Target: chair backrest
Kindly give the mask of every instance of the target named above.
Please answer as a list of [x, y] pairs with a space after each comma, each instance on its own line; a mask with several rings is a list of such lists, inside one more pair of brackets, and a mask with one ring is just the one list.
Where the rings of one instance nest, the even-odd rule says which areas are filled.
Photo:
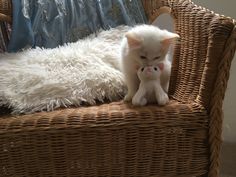
[[[169, 13], [174, 19], [175, 32], [180, 35], [180, 42], [176, 44], [175, 48], [169, 93], [175, 99], [185, 102], [189, 102], [194, 101], [199, 102], [206, 107], [209, 107], [213, 92], [219, 92], [214, 88], [219, 86], [222, 81], [226, 86], [231, 61], [233, 57], [235, 49], [235, 21], [228, 17], [222, 16], [202, 7], [196, 5], [189, 0], [142, 0], [148, 17], [151, 22], [159, 15], [165, 12]], [[221, 72], [225, 76], [224, 80], [217, 82], [218, 79]], [[221, 95], [222, 98], [226, 89], [223, 88]]]

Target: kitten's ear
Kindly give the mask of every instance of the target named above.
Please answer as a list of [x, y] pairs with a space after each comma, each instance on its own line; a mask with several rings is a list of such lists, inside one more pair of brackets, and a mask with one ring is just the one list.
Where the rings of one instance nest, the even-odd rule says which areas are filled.
[[128, 44], [131, 49], [136, 49], [140, 48], [142, 43], [142, 39], [134, 33], [132, 32], [127, 32], [125, 35], [125, 36], [127, 39]]
[[177, 39], [181, 37], [178, 35], [178, 34], [166, 31], [165, 32], [165, 36], [163, 40], [161, 42], [162, 46], [162, 50], [166, 51], [166, 49], [167, 51], [170, 45], [171, 44], [175, 42], [176, 40]]

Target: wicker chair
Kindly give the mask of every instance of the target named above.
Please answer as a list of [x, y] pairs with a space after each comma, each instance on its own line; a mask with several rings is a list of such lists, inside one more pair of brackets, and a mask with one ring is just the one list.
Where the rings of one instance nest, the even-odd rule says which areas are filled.
[[[150, 22], [163, 12], [169, 12], [175, 20], [175, 30], [181, 37], [181, 41], [176, 45], [175, 49], [169, 94], [171, 101], [168, 105], [161, 107], [153, 105], [138, 108], [120, 101], [96, 106], [65, 109], [49, 112], [45, 112], [15, 117], [11, 116], [5, 116], [0, 119], [0, 176], [25, 176], [29, 177], [44, 176], [75, 176], [90, 177], [94, 176], [141, 177], [155, 176], [160, 177], [219, 177], [219, 156], [221, 145], [222, 119], [222, 104], [229, 76], [229, 71], [236, 45], [236, 36], [235, 21], [230, 18], [218, 15], [204, 8], [197, 6], [188, 0], [142, 0]], [[0, 0], [0, 18], [11, 22], [11, 5], [3, 5], [4, 0]], [[7, 0], [5, 4], [10, 4]]]

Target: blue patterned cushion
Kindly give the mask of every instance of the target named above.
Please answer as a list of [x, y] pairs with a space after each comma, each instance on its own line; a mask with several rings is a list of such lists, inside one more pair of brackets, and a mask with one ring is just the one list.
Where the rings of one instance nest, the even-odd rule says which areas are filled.
[[73, 42], [90, 34], [100, 29], [107, 29], [123, 24], [131, 26], [140, 23], [146, 23], [147, 21], [142, 4], [141, 0], [13, 0], [13, 29], [8, 47], [8, 52], [15, 52], [20, 50], [20, 49], [37, 46], [47, 48], [53, 48], [68, 42]]

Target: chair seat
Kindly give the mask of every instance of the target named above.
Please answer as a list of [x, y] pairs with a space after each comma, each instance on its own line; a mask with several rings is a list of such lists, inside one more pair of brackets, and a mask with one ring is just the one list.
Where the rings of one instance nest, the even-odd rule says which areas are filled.
[[[208, 151], [206, 142], [207, 142], [208, 129], [207, 114], [205, 110], [195, 103], [184, 104], [172, 99], [169, 104], [163, 107], [155, 105], [151, 105], [143, 107], [137, 107], [121, 102], [115, 102], [108, 104], [103, 104], [98, 106], [64, 109], [51, 112], [45, 112], [15, 117], [10, 117], [0, 120], [1, 148], [5, 150], [0, 152], [0, 166], [2, 166], [11, 172], [20, 176], [26, 172], [32, 176], [42, 174], [42, 176], [64, 176], [150, 176], [154, 175], [173, 176], [191, 176], [204, 174], [207, 170], [208, 161], [207, 156]], [[24, 163], [24, 169], [22, 169], [22, 163]], [[8, 161], [8, 165], [3, 163]], [[11, 169], [14, 165], [15, 169]]]

